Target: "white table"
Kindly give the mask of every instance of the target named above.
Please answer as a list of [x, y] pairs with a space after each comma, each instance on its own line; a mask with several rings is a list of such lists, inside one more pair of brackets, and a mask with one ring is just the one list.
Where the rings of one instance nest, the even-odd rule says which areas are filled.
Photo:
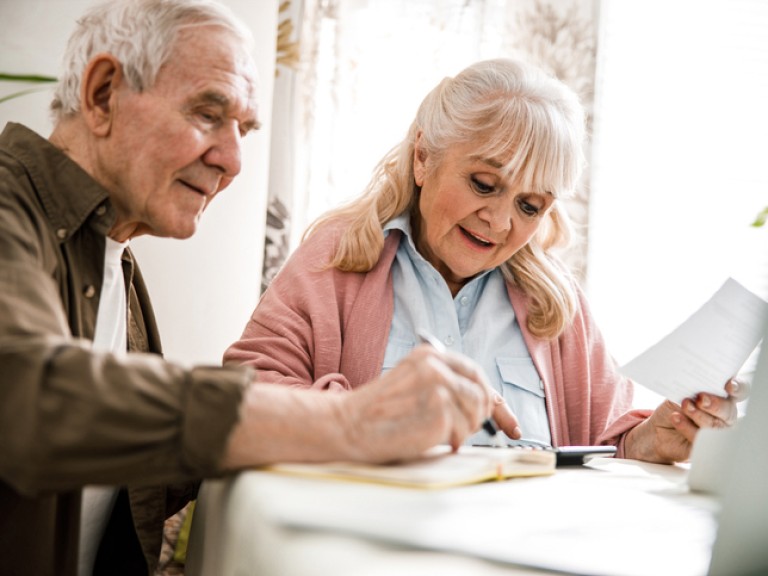
[[204, 482], [195, 512], [186, 571], [187, 576], [238, 576], [255, 575], [304, 576], [465, 575], [480, 576], [542, 574], [542, 569], [579, 573], [634, 576], [673, 574], [680, 576], [705, 576], [715, 535], [717, 504], [713, 498], [688, 492], [686, 467], [650, 465], [628, 460], [596, 459], [587, 467], [558, 469], [553, 476], [514, 480], [441, 490], [427, 491], [349, 482], [293, 477], [262, 471], [247, 471], [229, 479]]

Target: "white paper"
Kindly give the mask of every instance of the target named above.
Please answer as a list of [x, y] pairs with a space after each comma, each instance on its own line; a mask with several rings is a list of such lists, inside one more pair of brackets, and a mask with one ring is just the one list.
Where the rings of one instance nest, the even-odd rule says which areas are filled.
[[724, 384], [736, 374], [759, 343], [763, 333], [763, 323], [768, 321], [768, 304], [730, 277], [710, 300], [671, 333], [624, 366], [621, 371], [636, 382], [656, 392], [677, 403], [700, 392], [707, 392], [724, 397]]

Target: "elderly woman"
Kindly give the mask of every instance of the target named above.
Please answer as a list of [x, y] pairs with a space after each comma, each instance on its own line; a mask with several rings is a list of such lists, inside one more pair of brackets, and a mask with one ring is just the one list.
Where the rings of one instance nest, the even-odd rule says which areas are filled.
[[[685, 461], [699, 427], [731, 425], [736, 417], [736, 382], [725, 383], [726, 398], [702, 393], [679, 406], [667, 401], [653, 411], [631, 411], [632, 384], [618, 372], [579, 288], [554, 253], [569, 240], [568, 219], [559, 202], [577, 187], [583, 163], [584, 116], [577, 96], [563, 84], [538, 69], [517, 61], [500, 59], [475, 63], [453, 78], [444, 79], [423, 101], [404, 141], [383, 157], [363, 197], [318, 219], [264, 295], [239, 340], [225, 352], [225, 362], [250, 364], [258, 369], [261, 381], [340, 391], [364, 385], [394, 365], [417, 345], [420, 330], [436, 335], [448, 349], [468, 355], [483, 367], [498, 399], [494, 417], [508, 437], [551, 446], [615, 444], [620, 456], [659, 462]], [[482, 429], [469, 439], [470, 444], [488, 442]]]

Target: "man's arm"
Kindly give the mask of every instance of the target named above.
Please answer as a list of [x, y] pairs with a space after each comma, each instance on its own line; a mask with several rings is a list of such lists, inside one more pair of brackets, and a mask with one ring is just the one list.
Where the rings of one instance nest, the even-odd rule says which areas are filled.
[[463, 356], [439, 352], [427, 346], [420, 346], [394, 368], [373, 382], [344, 394], [329, 394], [312, 390], [297, 390], [278, 386], [255, 384], [248, 389], [242, 408], [240, 421], [229, 440], [222, 464], [225, 468], [238, 468], [278, 462], [303, 462], [341, 460], [383, 462], [415, 456], [438, 443], [450, 443], [456, 450], [466, 437], [478, 430], [482, 421], [490, 415], [493, 407], [491, 391], [477, 365]]

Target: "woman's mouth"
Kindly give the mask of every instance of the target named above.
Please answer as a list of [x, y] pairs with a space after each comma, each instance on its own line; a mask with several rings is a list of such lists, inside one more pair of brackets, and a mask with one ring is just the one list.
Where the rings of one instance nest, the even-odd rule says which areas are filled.
[[466, 238], [473, 244], [479, 247], [485, 248], [489, 248], [495, 245], [494, 243], [484, 238], [469, 231], [462, 227], [459, 227], [459, 229], [465, 238]]

